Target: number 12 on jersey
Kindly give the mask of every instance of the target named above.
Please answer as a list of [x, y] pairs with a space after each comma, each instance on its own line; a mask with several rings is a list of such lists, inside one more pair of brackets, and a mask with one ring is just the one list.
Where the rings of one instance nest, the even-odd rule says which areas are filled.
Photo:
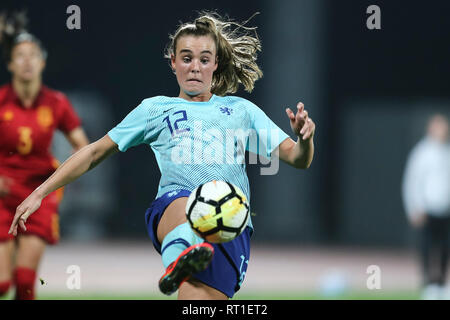
[[169, 116], [165, 117], [162, 122], [166, 121], [167, 123], [172, 136], [174, 136], [174, 134], [179, 134], [181, 133], [190, 131], [190, 128], [181, 128], [181, 130], [178, 126], [180, 122], [187, 121], [187, 115], [185, 110], [182, 110], [175, 112], [171, 115], [172, 117], [176, 115], [181, 114], [181, 116], [176, 116], [178, 117], [173, 124], [173, 128]]

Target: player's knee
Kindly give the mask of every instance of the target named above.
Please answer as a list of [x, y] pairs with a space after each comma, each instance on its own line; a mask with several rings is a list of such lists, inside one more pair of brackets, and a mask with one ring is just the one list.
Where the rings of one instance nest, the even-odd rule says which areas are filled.
[[11, 281], [9, 280], [7, 281], [0, 282], [0, 297], [1, 297], [7, 294], [11, 286]]

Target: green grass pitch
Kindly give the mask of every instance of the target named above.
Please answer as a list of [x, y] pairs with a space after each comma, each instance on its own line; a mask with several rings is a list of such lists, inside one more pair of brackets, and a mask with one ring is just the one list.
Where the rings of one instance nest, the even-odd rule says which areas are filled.
[[[340, 295], [330, 296], [324, 296], [316, 292], [261, 292], [236, 294], [233, 300], [416, 300], [420, 298], [419, 292], [409, 291], [391, 291], [379, 290], [367, 291], [349, 291]], [[37, 298], [41, 300], [176, 300], [176, 294], [169, 297], [164, 296], [161, 294], [147, 294], [144, 292], [139, 292], [127, 294], [101, 293], [90, 293], [74, 292], [73, 294], [45, 293], [39, 293]], [[0, 300], [9, 299], [13, 298], [11, 291], [6, 297], [0, 298]]]

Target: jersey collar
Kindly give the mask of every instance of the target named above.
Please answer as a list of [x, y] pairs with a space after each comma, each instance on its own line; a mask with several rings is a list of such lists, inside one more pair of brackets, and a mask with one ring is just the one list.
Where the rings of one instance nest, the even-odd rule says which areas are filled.
[[[9, 83], [9, 99], [16, 105], [21, 107], [22, 108], [26, 109], [22, 102], [15, 91], [12, 85], [12, 83]], [[37, 107], [39, 104], [44, 92], [46, 88], [42, 83], [41, 87], [36, 97], [33, 102], [32, 106], [28, 109], [33, 109]]]

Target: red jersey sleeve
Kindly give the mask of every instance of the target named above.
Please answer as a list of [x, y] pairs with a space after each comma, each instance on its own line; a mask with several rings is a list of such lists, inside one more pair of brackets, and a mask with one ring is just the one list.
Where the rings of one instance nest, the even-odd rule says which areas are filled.
[[60, 100], [59, 107], [61, 110], [60, 117], [58, 125], [58, 129], [64, 132], [64, 133], [68, 133], [74, 129], [80, 126], [81, 126], [81, 121], [79, 117], [76, 113], [72, 105], [68, 99], [67, 97], [63, 96], [64, 97]]

